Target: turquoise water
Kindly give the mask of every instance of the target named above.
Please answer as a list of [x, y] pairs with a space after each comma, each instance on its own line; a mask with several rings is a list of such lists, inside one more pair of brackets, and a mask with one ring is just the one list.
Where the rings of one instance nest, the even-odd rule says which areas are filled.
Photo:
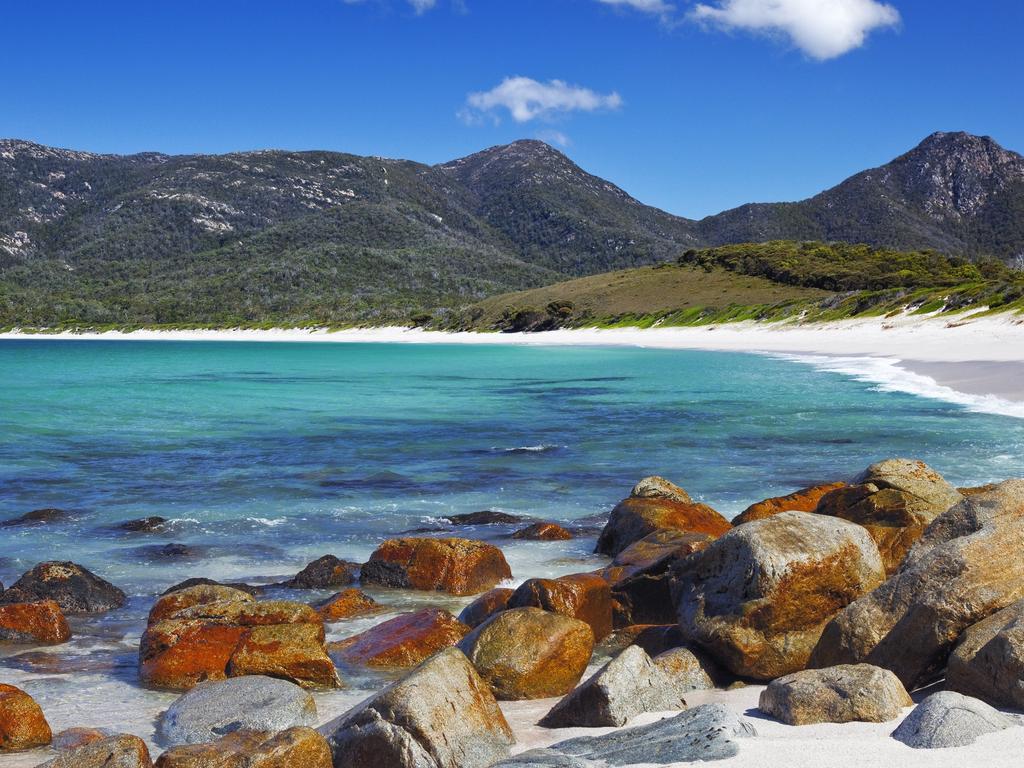
[[[47, 526], [0, 528], [0, 580], [8, 584], [37, 561], [74, 559], [119, 585], [132, 597], [127, 608], [97, 617], [73, 617], [73, 641], [51, 649], [0, 646], [0, 679], [23, 687], [39, 700], [55, 728], [98, 724], [150, 737], [154, 716], [175, 697], [137, 687], [137, 642], [155, 593], [192, 575], [274, 583], [325, 552], [362, 561], [382, 539], [408, 529], [437, 528], [446, 514], [492, 509], [581, 524], [584, 535], [570, 542], [517, 542], [506, 538], [514, 527], [481, 527], [461, 533], [495, 540], [509, 557], [515, 580], [592, 569], [606, 562], [592, 554], [595, 525], [644, 474], [663, 474], [730, 516], [760, 498], [852, 474], [878, 458], [902, 455], [924, 458], [956, 484], [977, 484], [1024, 473], [1024, 420], [969, 412], [957, 404], [879, 390], [869, 383], [782, 359], [753, 355], [616, 348], [535, 348], [487, 346], [31, 341], [0, 342], [0, 521], [44, 506], [65, 509], [71, 519]], [[330, 626], [331, 640], [355, 633], [404, 609], [429, 602], [457, 610], [464, 601], [377, 589], [373, 594], [391, 613]], [[322, 717], [340, 713], [383, 682], [364, 670], [342, 669], [347, 689], [317, 696]], [[172, 521], [162, 534], [128, 534], [115, 526], [154, 514]], [[273, 589], [267, 595], [309, 601], [322, 595]]]

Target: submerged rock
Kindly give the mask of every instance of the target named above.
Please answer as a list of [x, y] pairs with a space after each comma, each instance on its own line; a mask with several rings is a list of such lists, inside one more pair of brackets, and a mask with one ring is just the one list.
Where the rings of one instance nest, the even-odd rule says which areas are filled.
[[811, 666], [821, 667], [864, 662], [892, 670], [910, 691], [940, 677], [956, 640], [965, 629], [1024, 597], [1024, 560], [1019, 556], [1024, 547], [1024, 480], [1010, 480], [1001, 484], [993, 491], [968, 497], [935, 520], [917, 543], [898, 572], [877, 589], [849, 604], [828, 623], [810, 660]]
[[683, 633], [736, 675], [768, 681], [805, 668], [826, 623], [842, 608], [879, 585], [885, 576], [875, 543], [863, 528], [847, 521], [799, 512], [787, 512], [737, 527], [713, 543], [701, 555], [681, 561], [678, 571], [678, 612]]
[[511, 571], [500, 549], [492, 545], [473, 540], [456, 538], [403, 538], [386, 540], [371, 556], [370, 561], [362, 567], [362, 582], [392, 587], [431, 591], [441, 591], [460, 596], [478, 594], [511, 577]]
[[539, 522], [519, 530], [512, 534], [512, 539], [545, 541], [568, 540], [574, 538], [572, 533], [558, 524], [547, 522]]
[[15, 527], [27, 525], [35, 525], [59, 522], [63, 522], [69, 519], [69, 515], [63, 510], [55, 508], [44, 508], [31, 511], [17, 517], [2, 521], [0, 521], [0, 527]]
[[315, 726], [317, 722], [317, 709], [313, 697], [300, 687], [288, 681], [261, 676], [246, 676], [219, 682], [209, 682], [202, 684], [180, 697], [159, 717], [157, 725], [157, 738], [166, 745], [196, 744], [212, 742], [225, 735], [239, 731], [281, 731], [297, 726]]
[[963, 632], [949, 658], [945, 678], [946, 688], [984, 700], [993, 705], [1024, 709], [1024, 600], [1018, 601], [970, 627]]
[[522, 516], [491, 510], [477, 512], [449, 515], [445, 517], [452, 525], [459, 526], [487, 525], [504, 524], [515, 524], [525, 519]]
[[515, 591], [509, 588], [494, 588], [482, 594], [471, 603], [465, 607], [458, 617], [461, 622], [472, 628], [478, 626], [493, 615], [507, 609], [509, 602]]
[[349, 588], [338, 593], [314, 606], [325, 622], [331, 623], [358, 616], [378, 611], [384, 609], [373, 598], [357, 588]]
[[157, 761], [156, 768], [331, 768], [332, 764], [329, 746], [321, 734], [309, 727], [295, 727], [279, 732], [239, 731], [228, 734], [211, 743], [197, 745], [177, 746], [163, 753]]
[[598, 539], [596, 552], [613, 556], [617, 555], [628, 546], [656, 531], [663, 530], [673, 530], [691, 533], [703, 533], [713, 537], [721, 536], [731, 528], [731, 524], [715, 510], [705, 504], [685, 503], [664, 498], [652, 498], [630, 497], [619, 503], [613, 510]]
[[293, 578], [282, 585], [288, 588], [297, 589], [331, 589], [349, 585], [358, 580], [360, 568], [360, 564], [340, 559], [332, 555], [325, 555], [309, 564]]
[[515, 590], [508, 602], [508, 608], [535, 607], [584, 621], [591, 627], [596, 642], [606, 637], [612, 631], [612, 612], [611, 591], [607, 582], [597, 574], [582, 573], [564, 576], [554, 579], [537, 578], [528, 580]]
[[51, 742], [52, 732], [40, 707], [30, 695], [13, 686], [0, 683], [0, 753], [26, 750], [47, 745]]
[[545, 728], [579, 727], [619, 727], [640, 713], [686, 709], [686, 705], [680, 686], [639, 647], [630, 646], [556, 704], [539, 723]]
[[71, 562], [47, 562], [36, 565], [0, 596], [0, 602], [6, 603], [54, 600], [65, 614], [97, 613], [123, 607], [128, 601], [124, 592], [81, 566]]
[[759, 709], [788, 725], [803, 725], [819, 723], [874, 722], [886, 722], [898, 718], [904, 709], [914, 704], [900, 680], [891, 672], [865, 663], [796, 672], [773, 681], [760, 694]]
[[893, 738], [915, 749], [929, 749], [965, 746], [974, 743], [978, 737], [1015, 726], [1016, 722], [983, 702], [952, 691], [941, 691], [929, 696], [916, 707], [892, 733]]
[[447, 649], [433, 656], [418, 668], [341, 717], [320, 728], [330, 743], [336, 768], [485, 768], [508, 756], [514, 737], [489, 687], [458, 649]]
[[71, 638], [71, 632], [67, 622], [58, 604], [52, 600], [44, 600], [36, 602], [0, 604], [0, 644], [12, 643], [31, 644], [57, 644], [65, 642]]
[[347, 639], [330, 645], [330, 650], [347, 663], [374, 667], [399, 668], [416, 666], [441, 649], [455, 646], [471, 629], [442, 608], [427, 608], [414, 612], [400, 615]]
[[63, 752], [56, 758], [39, 766], [38, 768], [152, 768], [153, 764], [147, 746], [143, 740], [133, 735], [121, 734], [90, 742]]
[[823, 496], [846, 486], [845, 481], [813, 486], [796, 491], [788, 495], [766, 499], [749, 506], [731, 522], [735, 526], [765, 518], [787, 511], [814, 512]]
[[118, 524], [117, 528], [122, 531], [132, 533], [147, 533], [160, 532], [164, 530], [168, 521], [167, 519], [159, 516], [152, 516], [128, 521]]

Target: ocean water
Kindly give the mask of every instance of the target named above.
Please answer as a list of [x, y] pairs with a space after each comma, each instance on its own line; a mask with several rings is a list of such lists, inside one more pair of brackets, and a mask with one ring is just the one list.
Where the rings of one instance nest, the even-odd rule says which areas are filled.
[[[134, 670], [138, 637], [153, 595], [190, 576], [277, 582], [325, 552], [362, 561], [382, 539], [410, 529], [442, 529], [447, 514], [493, 509], [570, 523], [584, 520], [583, 536], [570, 542], [530, 543], [508, 541], [512, 526], [463, 529], [460, 534], [494, 539], [508, 554], [515, 580], [597, 568], [605, 561], [592, 554], [595, 523], [645, 474], [663, 474], [730, 517], [758, 499], [850, 475], [886, 456], [923, 458], [957, 484], [978, 484], [1024, 474], [1024, 420], [972, 411], [961, 402], [916, 396], [849, 375], [849, 367], [757, 355], [620, 348], [555, 348], [448, 345], [30, 341], [0, 342], [0, 521], [44, 506], [65, 509], [71, 519], [51, 525], [0, 529], [0, 580], [8, 585], [35, 562], [53, 559], [77, 560], [130, 593], [130, 607], [104, 616], [74, 620], [75, 641], [53, 649], [0, 648], [0, 679], [22, 684], [41, 697], [60, 725], [95, 725], [95, 711], [79, 689], [85, 679], [94, 693], [121, 703], [108, 716], [126, 728], [151, 718], [168, 697], [136, 688]], [[163, 534], [129, 534], [117, 529], [120, 522], [155, 515], [171, 520]], [[352, 688], [322, 706], [338, 708], [376, 683], [351, 670]], [[437, 597], [392, 592], [376, 594], [396, 611]], [[335, 638], [366, 626], [358, 621], [330, 628]]]

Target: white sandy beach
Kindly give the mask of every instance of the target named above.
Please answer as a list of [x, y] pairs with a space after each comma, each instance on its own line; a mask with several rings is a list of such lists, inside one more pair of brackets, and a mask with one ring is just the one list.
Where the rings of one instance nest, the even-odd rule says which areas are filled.
[[491, 344], [545, 346], [630, 346], [656, 348], [781, 354], [793, 360], [875, 383], [882, 389], [902, 391], [957, 403], [973, 410], [1024, 418], [1024, 316], [1010, 314], [975, 318], [964, 315], [945, 317], [903, 315], [898, 317], [840, 321], [826, 324], [762, 324], [750, 322], [694, 327], [579, 329], [532, 333], [449, 333], [397, 327], [354, 329], [193, 330], [183, 331], [143, 330], [128, 332], [33, 334], [14, 332], [0, 334], [0, 339], [31, 339], [155, 341]]

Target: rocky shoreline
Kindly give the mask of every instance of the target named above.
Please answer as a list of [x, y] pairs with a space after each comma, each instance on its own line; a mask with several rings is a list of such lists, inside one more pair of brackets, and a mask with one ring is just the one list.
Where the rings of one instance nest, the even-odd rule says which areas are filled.
[[[512, 571], [499, 545], [470, 538], [416, 534], [386, 540], [363, 564], [326, 554], [277, 587], [297, 599], [264, 599], [264, 588], [194, 577], [154, 597], [139, 645], [137, 686], [181, 695], [157, 718], [155, 739], [107, 731], [100, 715], [54, 735], [44, 710], [24, 691], [0, 680], [0, 767], [9, 753], [24, 753], [25, 765], [190, 768], [305, 766], [313, 767], [482, 768], [501, 766], [588, 768], [741, 759], [756, 746], [764, 718], [796, 729], [888, 723], [889, 739], [918, 750], [966, 747], [981, 737], [1021, 727], [1012, 710], [1024, 708], [1024, 563], [1024, 479], [958, 490], [921, 462], [894, 458], [873, 465], [848, 481], [831, 482], [754, 503], [732, 522], [664, 478], [644, 478], [603, 522], [595, 549], [610, 559], [600, 570], [526, 581], [511, 589]], [[74, 562], [39, 563], [0, 593], [0, 645], [42, 646], [69, 642], [74, 617], [118, 610], [129, 600], [122, 590]], [[326, 721], [317, 711], [316, 694], [344, 686], [346, 668], [380, 669], [395, 680], [349, 711]], [[342, 641], [330, 642], [324, 625], [371, 619], [385, 607], [363, 588], [437, 595], [438, 604], [382, 620]], [[529, 726], [549, 733], [540, 749], [525, 749], [506, 714], [514, 702], [541, 704]], [[705, 699], [714, 692], [762, 685], [756, 709], [744, 711]], [[556, 523], [525, 521], [516, 539], [560, 540], [575, 534]], [[39, 510], [4, 525], [38, 522], [59, 510]], [[457, 616], [444, 608], [453, 597], [474, 598]], [[312, 590], [333, 592], [325, 601], [303, 597]]]

